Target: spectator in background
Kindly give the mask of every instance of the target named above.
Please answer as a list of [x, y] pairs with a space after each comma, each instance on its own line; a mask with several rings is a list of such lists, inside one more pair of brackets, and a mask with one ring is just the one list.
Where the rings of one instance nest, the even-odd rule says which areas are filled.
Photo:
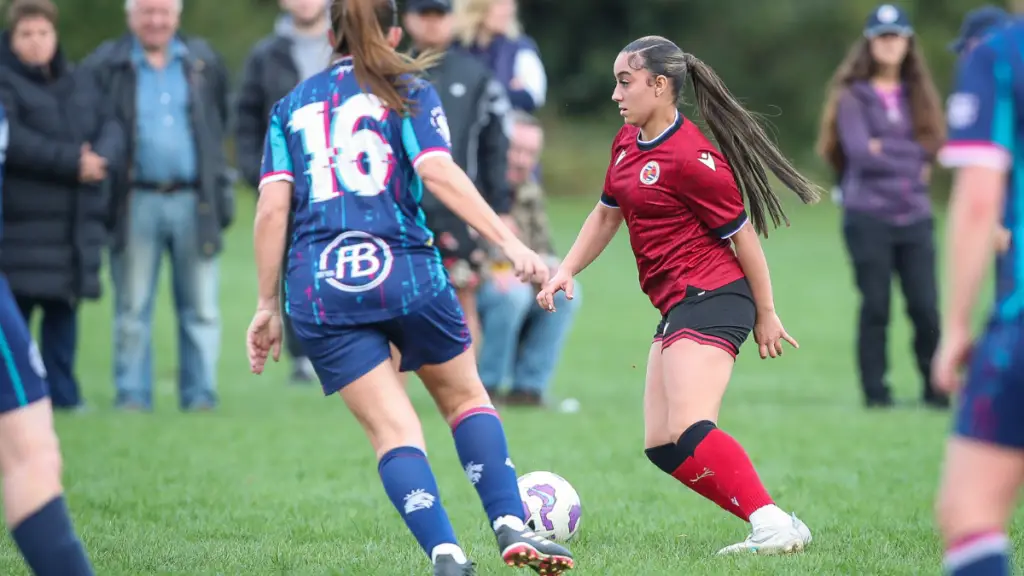
[[934, 157], [945, 138], [945, 125], [939, 96], [905, 13], [893, 5], [883, 5], [870, 14], [863, 34], [834, 74], [823, 116], [817, 151], [842, 177], [843, 230], [861, 300], [857, 350], [861, 384], [868, 407], [889, 407], [894, 402], [885, 380], [892, 274], [898, 274], [914, 329], [913, 349], [923, 383], [923, 401], [931, 407], [947, 407], [949, 398], [933, 389], [929, 367], [939, 339], [933, 217], [928, 189]]
[[[323, 0], [281, 0], [281, 6], [286, 12], [276, 22], [274, 32], [256, 44], [246, 60], [236, 106], [235, 145], [237, 163], [244, 179], [255, 190], [258, 186], [263, 146], [271, 108], [300, 82], [323, 70], [329, 63], [332, 50], [327, 38], [328, 24], [327, 2]], [[292, 329], [289, 316], [282, 311], [287, 351], [293, 360], [292, 381], [296, 383], [309, 383], [316, 380], [316, 375]]]
[[113, 173], [112, 217], [115, 229], [111, 257], [116, 309], [114, 349], [115, 406], [127, 410], [150, 410], [152, 403], [152, 365], [151, 322], [159, 269], [164, 252], [169, 250], [179, 337], [178, 379], [180, 408], [188, 411], [213, 409], [217, 403], [216, 376], [220, 345], [218, 258], [222, 245], [222, 231], [234, 216], [233, 184], [223, 147], [228, 120], [228, 77], [220, 58], [204, 40], [178, 35], [181, 0], [127, 0], [125, 5], [130, 34], [104, 43], [86, 60], [130, 135], [127, 168]]
[[949, 50], [960, 56], [968, 52], [985, 36], [996, 27], [1005, 26], [1011, 21], [1010, 15], [1003, 9], [989, 5], [971, 11], [966, 14], [961, 26], [959, 37], [949, 45]]
[[547, 78], [537, 45], [530, 37], [523, 34], [517, 16], [516, 0], [457, 0], [456, 33], [457, 42], [460, 46], [481, 59], [504, 86], [514, 109], [531, 112], [543, 106], [546, 100]]
[[[482, 285], [478, 297], [483, 339], [478, 361], [481, 378], [493, 398], [497, 398], [498, 387], [510, 378], [511, 389], [503, 399], [507, 405], [538, 406], [542, 404], [581, 298], [580, 283], [575, 284], [575, 299], [567, 300], [562, 292], [555, 296], [557, 312], [549, 312], [536, 305], [537, 286], [521, 283], [508, 265], [494, 266]], [[543, 129], [535, 117], [522, 112], [512, 114], [512, 135], [508, 158], [508, 180], [514, 187], [513, 217], [522, 242], [547, 260], [553, 275], [560, 262], [552, 245], [544, 199], [544, 192], [534, 176], [543, 145]]]
[[78, 302], [101, 296], [100, 272], [102, 247], [106, 244], [106, 199], [103, 185], [109, 171], [117, 170], [124, 160], [125, 136], [90, 74], [75, 70], [59, 48], [57, 32], [58, 10], [50, 0], [15, 0], [7, 12], [7, 30], [0, 35], [0, 100], [8, 112], [10, 138], [6, 168], [6, 192], [3, 196], [3, 235], [0, 265], [27, 323], [36, 309], [42, 310], [41, 351], [55, 409], [74, 409], [83, 405], [74, 371], [78, 329]]
[[[437, 127], [451, 143], [453, 159], [470, 177], [495, 211], [509, 224], [513, 221], [509, 215], [511, 204], [510, 190], [505, 180], [508, 144], [506, 129], [506, 115], [511, 109], [505, 91], [488, 68], [471, 56], [461, 51], [448, 49], [454, 38], [454, 22], [451, 0], [407, 0], [402, 23], [412, 40], [414, 53], [430, 50], [445, 51], [443, 58], [428, 71], [427, 79], [431, 81], [439, 95], [447, 117], [441, 116]], [[459, 299], [474, 341], [479, 342], [480, 330], [476, 301], [481, 267], [485, 264], [486, 253], [476, 232], [431, 194], [425, 194], [421, 201], [428, 227], [433, 231], [436, 243]]]

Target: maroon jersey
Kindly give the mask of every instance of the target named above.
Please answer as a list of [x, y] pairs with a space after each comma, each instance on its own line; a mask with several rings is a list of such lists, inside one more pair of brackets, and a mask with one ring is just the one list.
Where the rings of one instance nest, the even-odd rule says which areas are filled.
[[631, 246], [636, 258], [641, 288], [663, 315], [684, 298], [687, 286], [702, 290], [713, 290], [743, 277], [743, 273], [728, 238], [742, 228], [748, 220], [742, 196], [726, 160], [696, 126], [680, 114], [674, 124], [652, 141], [641, 141], [638, 127], [626, 125], [620, 130], [612, 146], [611, 162], [607, 172], [601, 202], [607, 206], [621, 209], [629, 234]]

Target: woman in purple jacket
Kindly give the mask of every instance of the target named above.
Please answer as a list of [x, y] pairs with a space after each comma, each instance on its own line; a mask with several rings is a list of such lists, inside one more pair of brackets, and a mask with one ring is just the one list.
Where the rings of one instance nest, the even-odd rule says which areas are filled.
[[923, 384], [923, 402], [932, 407], [947, 407], [949, 399], [935, 390], [931, 384], [930, 365], [939, 337], [933, 220], [928, 188], [934, 156], [946, 137], [940, 97], [913, 34], [913, 30], [904, 11], [888, 3], [871, 12], [864, 31], [834, 75], [824, 111], [817, 152], [831, 164], [840, 182], [844, 234], [861, 298], [858, 340], [858, 365], [867, 407], [888, 407], [894, 404], [885, 377], [887, 365], [886, 353], [892, 276], [898, 274], [915, 332], [913, 347]]

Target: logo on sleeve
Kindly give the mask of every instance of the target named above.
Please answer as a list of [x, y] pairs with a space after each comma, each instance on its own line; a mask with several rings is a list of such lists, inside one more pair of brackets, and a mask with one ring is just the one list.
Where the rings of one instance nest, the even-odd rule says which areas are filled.
[[622, 161], [626, 154], [626, 149], [621, 149], [614, 163], [616, 166]]
[[436, 106], [431, 112], [431, 124], [450, 148], [451, 146], [451, 135], [449, 125], [443, 109], [441, 106]]
[[640, 180], [643, 185], [652, 185], [656, 183], [660, 176], [660, 165], [655, 161], [650, 161], [640, 170]]
[[977, 121], [979, 104], [978, 99], [974, 94], [966, 93], [960, 93], [951, 94], [947, 102], [947, 120], [950, 128], [957, 129], [963, 129], [971, 126]]
[[704, 151], [699, 154], [698, 160], [713, 171], [717, 171], [714, 157], [708, 151]]

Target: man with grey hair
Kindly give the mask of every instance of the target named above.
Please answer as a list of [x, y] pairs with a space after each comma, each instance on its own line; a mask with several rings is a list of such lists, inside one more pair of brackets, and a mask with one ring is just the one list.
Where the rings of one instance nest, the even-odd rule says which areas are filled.
[[179, 333], [179, 404], [183, 410], [210, 410], [218, 403], [215, 384], [220, 340], [218, 265], [222, 231], [232, 220], [234, 209], [232, 179], [223, 148], [228, 121], [228, 76], [220, 57], [205, 40], [179, 35], [178, 28], [182, 5], [180, 0], [128, 0], [125, 5], [130, 33], [102, 44], [83, 64], [92, 69], [130, 135], [126, 169], [111, 175], [112, 189], [109, 217], [114, 230], [110, 262], [115, 292], [114, 378], [117, 393], [115, 405], [124, 410], [150, 410], [152, 405], [151, 322], [159, 269], [164, 252], [169, 250]]
[[[481, 318], [482, 345], [479, 354], [479, 370], [481, 378], [493, 398], [498, 398], [498, 388], [507, 381], [511, 385], [508, 394], [500, 398], [506, 405], [542, 406], [576, 311], [582, 302], [579, 281], [575, 285], [574, 299], [568, 300], [561, 291], [556, 297], [556, 312], [548, 312], [537, 306], [534, 297], [540, 288], [519, 281], [508, 264], [496, 264], [486, 275], [477, 295], [478, 311]], [[512, 132], [508, 154], [507, 180], [513, 188], [513, 202], [511, 213], [520, 237], [527, 246], [546, 258], [553, 274], [559, 263], [552, 244], [543, 191], [536, 177], [536, 171], [543, 145], [543, 130], [536, 118], [524, 112], [516, 111], [510, 114]]]

